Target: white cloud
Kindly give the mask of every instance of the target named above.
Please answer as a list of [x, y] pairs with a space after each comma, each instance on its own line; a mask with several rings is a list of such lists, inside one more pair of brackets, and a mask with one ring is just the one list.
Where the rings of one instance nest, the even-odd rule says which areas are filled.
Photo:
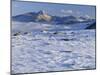
[[62, 9], [61, 12], [65, 14], [72, 14], [74, 12], [71, 10], [66, 10]]
[[86, 14], [85, 17], [88, 19], [92, 18], [90, 16]]

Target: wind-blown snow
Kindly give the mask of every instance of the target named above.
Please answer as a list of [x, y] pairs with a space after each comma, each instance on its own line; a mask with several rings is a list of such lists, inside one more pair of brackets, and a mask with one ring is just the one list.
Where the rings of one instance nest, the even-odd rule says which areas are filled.
[[94, 23], [94, 20], [93, 22], [79, 23], [73, 24], [59, 25], [45, 24], [41, 23], [29, 22], [25, 23], [27, 22], [20, 22], [12, 21], [12, 33], [21, 32], [27, 32], [38, 31], [51, 30], [49, 31], [54, 30], [54, 31], [65, 30], [76, 30], [77, 29], [78, 30], [87, 28], [88, 26]]
[[26, 34], [21, 34], [16, 36], [12, 36], [12, 71], [14, 74], [17, 73], [28, 73], [39, 72], [56, 71], [68, 70], [85, 69], [94, 69], [95, 67], [95, 30], [72, 30], [70, 31], [59, 31], [55, 34], [54, 34], [55, 32], [54, 31], [48, 32], [41, 32], [37, 33], [33, 32]]

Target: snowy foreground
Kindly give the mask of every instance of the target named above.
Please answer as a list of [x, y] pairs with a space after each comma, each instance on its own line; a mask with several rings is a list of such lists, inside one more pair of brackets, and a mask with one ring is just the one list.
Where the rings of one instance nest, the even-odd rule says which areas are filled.
[[30, 73], [39, 72], [56, 71], [72, 70], [83, 69], [94, 69], [95, 67], [95, 34], [95, 30], [74, 30], [72, 31], [61, 31], [57, 33], [52, 32], [54, 31], [48, 32], [41, 32], [35, 33], [21, 34], [16, 36], [12, 36], [12, 73]]

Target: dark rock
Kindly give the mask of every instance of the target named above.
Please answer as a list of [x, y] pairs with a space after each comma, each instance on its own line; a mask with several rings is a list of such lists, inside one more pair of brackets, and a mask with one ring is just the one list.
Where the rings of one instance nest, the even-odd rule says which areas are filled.
[[55, 34], [59, 34], [56, 32], [52, 33]]
[[86, 28], [87, 29], [96, 29], [96, 22]]
[[60, 40], [68, 41], [71, 39], [62, 39]]
[[24, 32], [24, 34], [28, 34], [28, 32]]
[[59, 51], [65, 53], [69, 53], [73, 51]]
[[12, 35], [14, 36], [20, 35], [20, 32], [18, 32], [14, 34]]

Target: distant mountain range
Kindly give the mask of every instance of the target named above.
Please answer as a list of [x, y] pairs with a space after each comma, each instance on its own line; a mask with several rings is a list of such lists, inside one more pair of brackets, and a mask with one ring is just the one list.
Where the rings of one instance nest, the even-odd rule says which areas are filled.
[[19, 15], [15, 16], [12, 17], [13, 22], [14, 21], [23, 22], [36, 22], [41, 23], [54, 24], [58, 24], [56, 25], [63, 24], [64, 25], [69, 24], [82, 23], [90, 22], [94, 22], [95, 24], [95, 19], [84, 17], [77, 17], [72, 15], [66, 16], [61, 16], [63, 17], [59, 16], [53, 16], [48, 14], [44, 11], [39, 10], [41, 11], [37, 12], [31, 12]]

